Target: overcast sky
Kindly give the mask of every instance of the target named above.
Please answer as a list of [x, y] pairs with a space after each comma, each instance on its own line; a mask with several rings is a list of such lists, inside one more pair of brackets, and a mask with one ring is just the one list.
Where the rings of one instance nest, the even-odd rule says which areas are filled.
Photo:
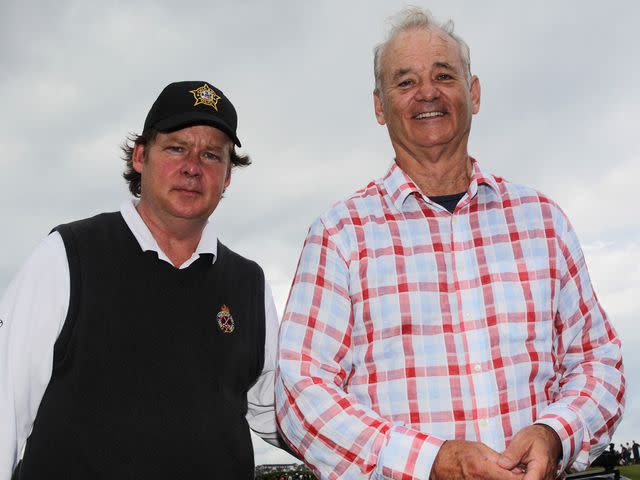
[[[204, 79], [226, 92], [239, 112], [239, 138], [255, 164], [234, 174], [232, 184], [213, 218], [223, 243], [260, 263], [273, 287], [277, 307], [281, 315], [302, 243], [311, 222], [337, 200], [385, 173], [393, 157], [386, 130], [375, 122], [372, 105], [372, 47], [384, 37], [385, 19], [406, 4], [398, 1], [242, 1], [2, 1], [0, 5], [0, 214], [3, 219], [0, 295], [30, 251], [55, 225], [117, 208], [127, 196], [118, 146], [129, 132], [139, 133], [150, 105], [167, 82]], [[454, 1], [419, 2], [441, 20], [454, 19], [457, 32], [470, 44], [472, 71], [481, 78], [483, 106], [473, 122], [469, 151], [486, 170], [534, 187], [553, 197], [568, 214], [583, 244], [594, 286], [623, 342], [628, 388], [626, 415], [613, 439], [617, 443], [640, 439], [640, 327], [640, 220], [633, 206], [640, 169], [640, 100], [637, 22], [640, 17], [639, 1]], [[291, 461], [258, 440], [256, 463]]]

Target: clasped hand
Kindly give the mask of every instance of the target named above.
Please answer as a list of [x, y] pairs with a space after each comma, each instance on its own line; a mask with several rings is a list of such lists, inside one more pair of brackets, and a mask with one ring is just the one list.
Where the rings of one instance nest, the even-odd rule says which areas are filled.
[[479, 442], [474, 442], [457, 440], [447, 441], [443, 444], [433, 464], [429, 480], [460, 480], [464, 479], [485, 480], [553, 480], [556, 476], [557, 465], [562, 453], [562, 449], [560, 439], [552, 429], [544, 425], [538, 424], [524, 428], [513, 437], [505, 451], [501, 454]]

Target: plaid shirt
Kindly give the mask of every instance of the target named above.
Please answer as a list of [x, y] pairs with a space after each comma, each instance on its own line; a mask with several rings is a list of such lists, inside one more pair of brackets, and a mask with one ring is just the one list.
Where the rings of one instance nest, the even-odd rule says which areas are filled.
[[279, 371], [275, 387], [278, 417], [284, 436], [322, 478], [358, 478], [427, 479], [439, 447], [446, 439], [464, 439], [482, 442], [501, 452], [517, 431], [535, 422], [550, 425], [559, 435], [563, 448], [562, 470], [570, 465], [582, 470], [604, 450], [621, 415], [624, 403], [624, 381], [619, 341], [593, 291], [578, 240], [563, 212], [547, 197], [531, 189], [482, 173], [474, 160], [470, 186], [453, 214], [429, 200], [394, 162], [384, 179], [373, 182], [320, 217], [311, 227], [303, 249], [280, 331]]

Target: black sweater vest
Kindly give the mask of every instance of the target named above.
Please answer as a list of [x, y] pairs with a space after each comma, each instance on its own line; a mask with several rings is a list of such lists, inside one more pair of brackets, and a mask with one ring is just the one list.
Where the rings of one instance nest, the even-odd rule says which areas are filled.
[[119, 213], [108, 213], [55, 228], [63, 238], [69, 262], [71, 285], [69, 312], [54, 349], [54, 369], [27, 443], [19, 479], [141, 479], [222, 478], [245, 479], [254, 477], [253, 451], [247, 421], [247, 391], [258, 377], [264, 362], [264, 276], [259, 266], [218, 243], [218, 256], [204, 255], [182, 271], [157, 258], [156, 252], [143, 252]]

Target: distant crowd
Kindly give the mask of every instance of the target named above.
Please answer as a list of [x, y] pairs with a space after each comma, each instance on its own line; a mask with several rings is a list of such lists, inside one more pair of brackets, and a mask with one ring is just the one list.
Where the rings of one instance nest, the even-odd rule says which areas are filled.
[[626, 444], [620, 443], [620, 451], [616, 450], [614, 442], [609, 444], [609, 449], [604, 452], [593, 464], [593, 466], [601, 466], [607, 468], [612, 468], [616, 466], [622, 466], [634, 464], [640, 464], [640, 445], [634, 440], [631, 445], [627, 442]]
[[615, 445], [613, 443], [609, 445], [609, 450], [615, 454], [619, 455], [619, 465], [628, 465], [633, 463], [637, 464], [640, 463], [640, 445], [634, 440], [631, 446], [630, 446], [628, 441], [626, 444], [620, 444], [621, 450], [618, 454], [615, 449]]

